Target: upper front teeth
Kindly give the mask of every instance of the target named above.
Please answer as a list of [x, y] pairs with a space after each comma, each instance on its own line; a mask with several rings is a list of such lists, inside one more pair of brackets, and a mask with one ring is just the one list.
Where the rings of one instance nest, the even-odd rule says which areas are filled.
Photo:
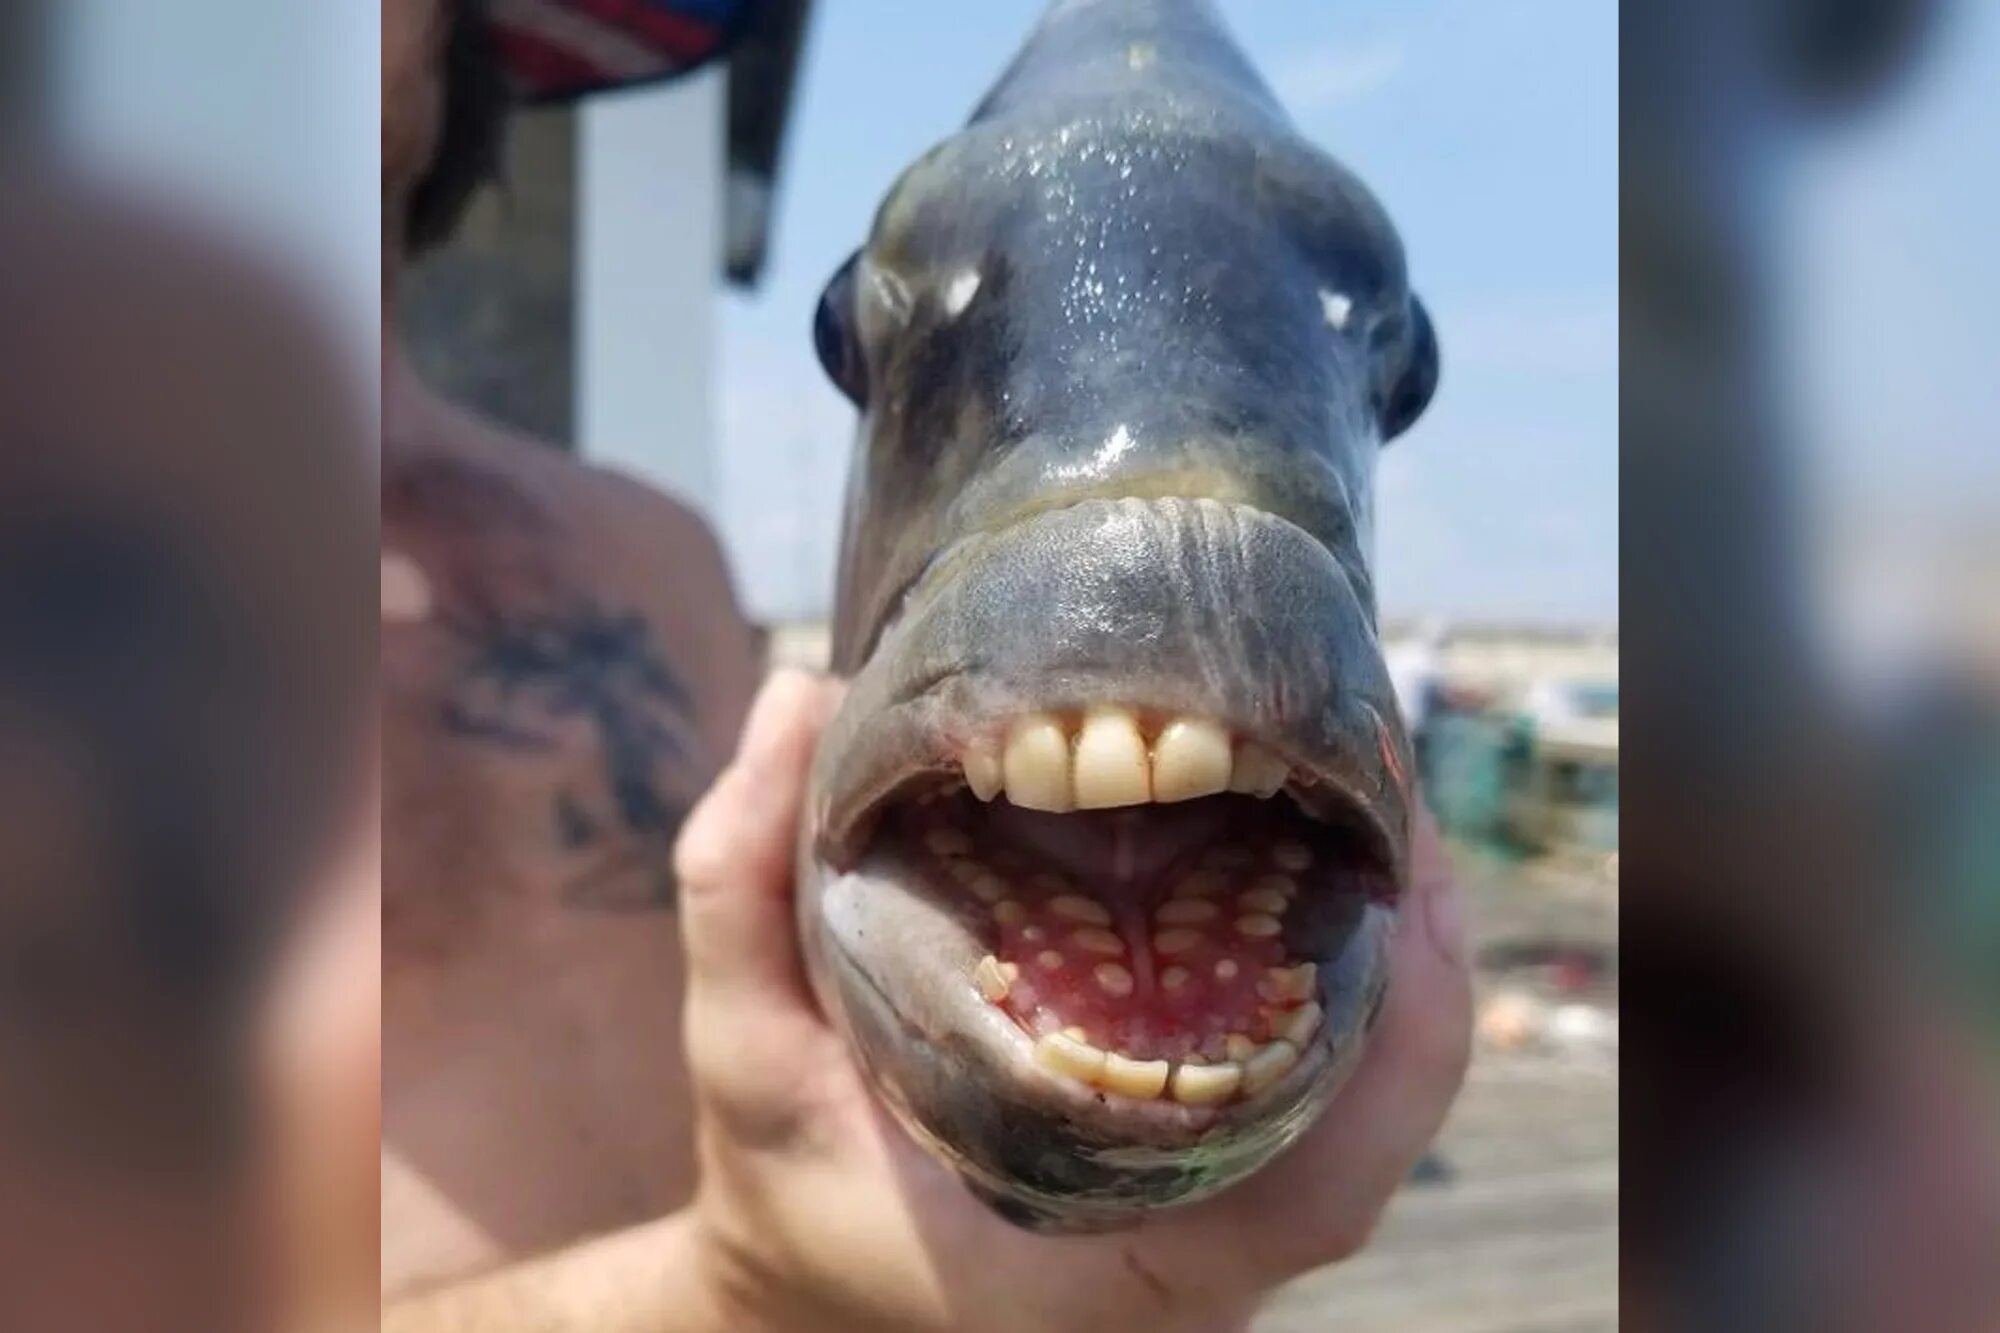
[[1284, 783], [1288, 771], [1285, 762], [1253, 742], [1246, 742], [1237, 753], [1229, 784], [1230, 790], [1266, 798], [1274, 794]]
[[1151, 774], [1146, 747], [1133, 716], [1118, 710], [1097, 710], [1087, 715], [1074, 744], [1073, 799], [1077, 808], [1107, 808], [1147, 803], [1151, 800]]
[[1162, 726], [1149, 749], [1133, 713], [1105, 706], [1086, 713], [1073, 740], [1064, 724], [1051, 714], [1031, 714], [1016, 720], [1009, 728], [998, 758], [987, 743], [975, 743], [960, 755], [967, 785], [981, 801], [1004, 790], [1010, 802], [1025, 808], [1053, 812], [1173, 802], [1230, 791], [1269, 798], [1282, 786], [1288, 774], [1286, 762], [1249, 740], [1233, 748], [1228, 733], [1210, 720], [1176, 717]]
[[1203, 719], [1175, 719], [1162, 728], [1153, 746], [1153, 792], [1156, 801], [1169, 802], [1216, 794], [1228, 788], [1232, 770], [1230, 738], [1222, 728]]
[[1000, 758], [987, 746], [976, 745], [964, 751], [961, 760], [967, 785], [979, 800], [988, 801], [1004, 787], [1004, 775]]
[[1068, 739], [1061, 725], [1052, 716], [1034, 715], [1016, 722], [1007, 736], [1002, 763], [1004, 786], [1010, 802], [1027, 808], [1062, 813], [1075, 807]]

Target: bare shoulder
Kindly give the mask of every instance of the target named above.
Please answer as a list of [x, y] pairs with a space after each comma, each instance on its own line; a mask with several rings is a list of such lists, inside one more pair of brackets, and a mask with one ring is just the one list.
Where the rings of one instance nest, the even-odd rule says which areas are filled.
[[384, 470], [384, 523], [405, 516], [436, 533], [441, 529], [491, 561], [495, 544], [510, 548], [509, 569], [559, 565], [566, 579], [638, 612], [672, 642], [675, 655], [733, 676], [747, 667], [756, 638], [740, 603], [724, 548], [712, 526], [692, 507], [635, 478], [592, 464], [564, 450], [518, 435], [456, 407], [434, 402], [433, 410], [416, 419], [423, 436], [417, 447], [403, 451], [404, 464]]
[[500, 479], [507, 490], [551, 521], [543, 545], [560, 545], [560, 560], [600, 603], [617, 605], [639, 615], [702, 703], [705, 729], [726, 754], [760, 671], [762, 640], [745, 613], [724, 547], [712, 525], [691, 506], [638, 479], [461, 414], [453, 433], [464, 447], [456, 452]]
[[713, 528], [694, 508], [640, 480], [469, 415], [459, 415], [454, 434], [529, 497], [572, 520], [566, 526], [607, 555], [635, 561], [639, 572], [658, 573], [656, 561], [671, 560], [682, 586], [708, 581], [734, 613], [736, 600], [724, 550]]
[[616, 548], [620, 568], [635, 588], [635, 596], [680, 638], [688, 667], [706, 680], [711, 738], [725, 754], [731, 746], [763, 664], [763, 636], [745, 614], [723, 544], [710, 524], [691, 507], [635, 479], [608, 469], [580, 468], [593, 495], [592, 504], [603, 517], [605, 540]]
[[732, 607], [735, 601], [733, 584], [723, 546], [713, 526], [692, 507], [649, 484], [613, 469], [581, 463], [576, 468], [578, 488], [589, 493], [590, 501], [607, 522], [608, 534], [622, 545], [629, 544], [636, 556], [672, 557], [685, 575], [718, 578], [728, 593]]
[[[555, 890], [571, 906], [669, 902], [660, 871], [679, 820], [730, 753], [761, 664], [758, 638], [740, 609], [716, 535], [690, 508], [632, 480], [587, 465], [572, 455], [440, 411], [384, 458], [383, 538], [422, 573], [429, 608], [403, 632], [383, 634], [392, 737], [407, 740], [401, 812], [428, 821], [429, 834], [392, 839], [408, 854], [399, 882], [464, 886], [467, 899], [492, 903], [496, 884], [517, 883], [528, 898]], [[433, 915], [462, 937], [464, 905]]]

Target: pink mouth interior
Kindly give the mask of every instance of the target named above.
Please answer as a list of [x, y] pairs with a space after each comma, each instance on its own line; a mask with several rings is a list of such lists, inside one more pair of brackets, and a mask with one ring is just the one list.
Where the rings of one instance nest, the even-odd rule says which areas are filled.
[[939, 872], [984, 906], [992, 955], [1006, 970], [1009, 985], [996, 1002], [1033, 1037], [1068, 1030], [1098, 1047], [1139, 1059], [1214, 1061], [1241, 1057], [1240, 1043], [1266, 1044], [1284, 1033], [1288, 1018], [1314, 997], [1311, 971], [1287, 943], [1289, 910], [1301, 897], [1342, 878], [1343, 868], [1299, 835], [1300, 817], [1276, 804], [1224, 798], [1130, 810], [1049, 815], [1021, 810], [1002, 801], [984, 809], [961, 802], [934, 802], [914, 812], [916, 840]]

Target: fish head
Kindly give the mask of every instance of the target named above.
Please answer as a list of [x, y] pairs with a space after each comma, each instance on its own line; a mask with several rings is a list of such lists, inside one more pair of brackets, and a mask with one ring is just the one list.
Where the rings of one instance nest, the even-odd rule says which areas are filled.
[[1384, 990], [1384, 942], [1402, 893], [1412, 800], [1410, 751], [1378, 644], [1371, 552], [1373, 479], [1379, 450], [1421, 414], [1437, 383], [1437, 345], [1385, 210], [1355, 177], [1297, 133], [1203, 5], [1084, 0], [1056, 6], [969, 126], [912, 166], [888, 193], [864, 245], [827, 287], [815, 328], [823, 364], [862, 414], [845, 510], [833, 663], [853, 684], [819, 751], [800, 853], [799, 920], [819, 992], [900, 1119], [1004, 1215], [1046, 1230], [1101, 1230], [1222, 1189], [1303, 1133], [1353, 1066]]

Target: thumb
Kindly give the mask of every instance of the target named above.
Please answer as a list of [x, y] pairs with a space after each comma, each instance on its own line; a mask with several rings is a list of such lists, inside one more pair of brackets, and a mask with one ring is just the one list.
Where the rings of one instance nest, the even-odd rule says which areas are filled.
[[691, 980], [696, 987], [753, 990], [769, 995], [789, 994], [808, 1004], [793, 920], [792, 891], [794, 845], [814, 746], [842, 693], [837, 685], [796, 671], [779, 671], [767, 680], [751, 709], [734, 759], [690, 814], [674, 852], [681, 926]]

